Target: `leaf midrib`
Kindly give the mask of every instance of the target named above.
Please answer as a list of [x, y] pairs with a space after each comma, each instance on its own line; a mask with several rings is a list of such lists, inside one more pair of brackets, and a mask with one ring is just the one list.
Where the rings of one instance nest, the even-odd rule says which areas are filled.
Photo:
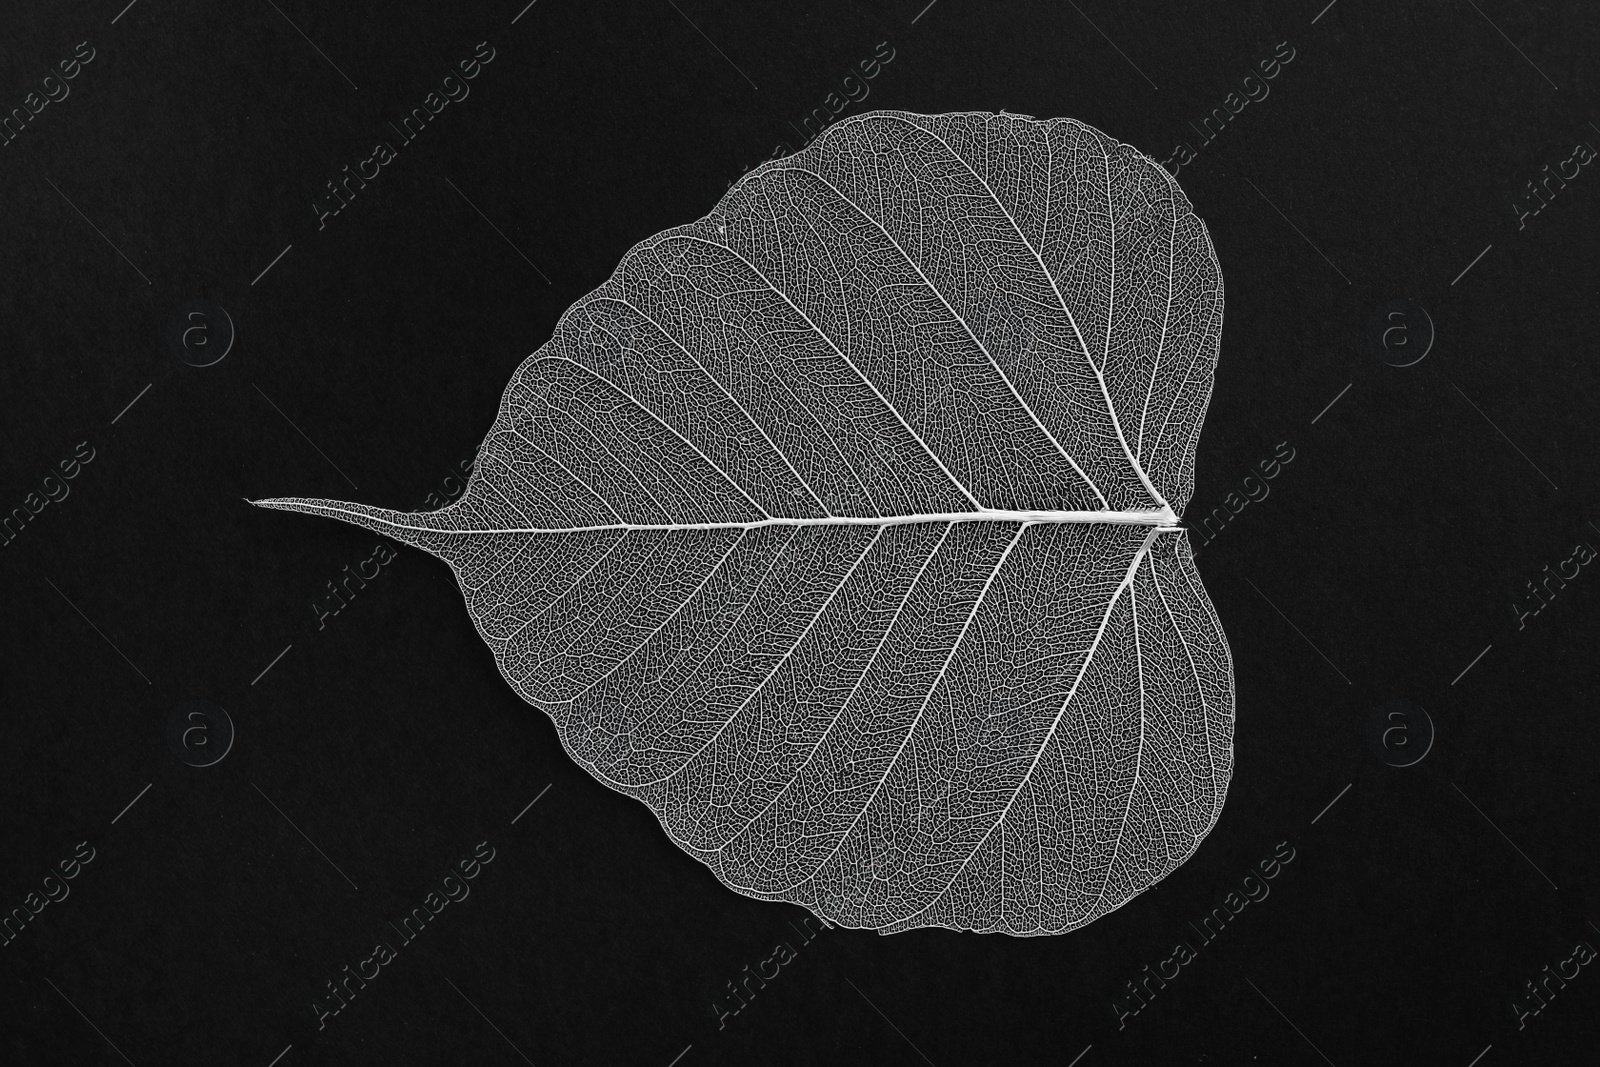
[[[641, 524], [624, 522], [562, 527], [533, 527], [429, 526], [404, 523], [368, 512], [317, 502], [323, 510], [370, 522], [375, 520], [393, 528], [433, 534], [504, 535], [518, 534], [535, 535], [615, 531], [682, 531], [745, 530], [782, 526], [887, 526], [926, 523], [982, 522], [1036, 524], [1101, 524], [1154, 526], [1161, 532], [1179, 531], [1178, 518], [1171, 510], [1071, 511], [982, 509], [977, 511], [875, 516], [774, 517], [744, 522], [714, 522]], [[427, 514], [442, 515], [458, 505]]]

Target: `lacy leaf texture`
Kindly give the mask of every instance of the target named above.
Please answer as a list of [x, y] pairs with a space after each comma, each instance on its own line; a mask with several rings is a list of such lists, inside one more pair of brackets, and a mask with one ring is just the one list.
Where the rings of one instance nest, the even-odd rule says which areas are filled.
[[435, 554], [453, 567], [475, 625], [514, 690], [553, 719], [568, 754], [600, 782], [649, 806], [673, 841], [741, 895], [798, 903], [837, 925], [891, 932], [923, 927], [1033, 935], [1067, 932], [1117, 908], [1183, 863], [1219, 817], [1232, 767], [1233, 685], [1229, 649], [1179, 524], [1219, 349], [1224, 287], [1209, 235], [1174, 180], [1148, 157], [1078, 122], [1007, 115], [870, 113], [839, 123], [805, 150], [751, 172], [704, 219], [642, 241], [514, 373], [462, 499], [430, 514], [292, 497], [261, 504], [342, 519]]

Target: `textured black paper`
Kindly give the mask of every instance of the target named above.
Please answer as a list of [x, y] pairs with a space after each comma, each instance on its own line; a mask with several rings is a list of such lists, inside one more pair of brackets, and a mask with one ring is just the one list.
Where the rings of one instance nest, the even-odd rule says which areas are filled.
[[[0, 578], [5, 596], [0, 1060], [10, 1064], [985, 1064], [1497, 1064], [1587, 1062], [1598, 1036], [1595, 769], [1597, 226], [1596, 10], [1584, 4], [1154, 3], [715, 4], [702, 0], [375, 5], [276, 0], [14, 3], [0, 35], [3, 318], [0, 322]], [[636, 241], [703, 215], [744, 171], [802, 146], [825, 122], [875, 107], [1076, 117], [1166, 163], [1210, 228], [1227, 286], [1222, 355], [1187, 514], [1201, 572], [1232, 646], [1237, 687], [1236, 770], [1223, 818], [1193, 858], [1153, 890], [1080, 932], [1049, 938], [826, 930], [799, 909], [740, 898], [672, 845], [643, 806], [603, 788], [564, 757], [550, 723], [503, 684], [445, 565], [347, 526], [248, 507], [245, 498], [302, 494], [429, 510], [455, 495], [512, 371]]]

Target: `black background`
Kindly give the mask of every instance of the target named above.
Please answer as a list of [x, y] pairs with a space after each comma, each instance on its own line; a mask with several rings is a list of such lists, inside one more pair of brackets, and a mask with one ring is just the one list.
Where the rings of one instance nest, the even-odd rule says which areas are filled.
[[[1582, 541], [1595, 546], [1596, 173], [1589, 167], [1518, 228], [1523, 184], [1600, 139], [1593, 83], [1600, 11], [1582, 4], [1304, 2], [1172, 4], [923, 2], [880, 4], [538, 1], [390, 5], [231, 0], [11, 4], [0, 44], [0, 106], [9, 111], [83, 40], [96, 58], [1, 152], [0, 509], [18, 506], [84, 440], [95, 458], [0, 554], [6, 616], [0, 908], [16, 908], [84, 840], [96, 857], [0, 954], [7, 1063], [480, 1064], [936, 1063], [1456, 1064], [1589, 1062], [1594, 1052], [1600, 973], [1588, 966], [1519, 1031], [1512, 1000], [1597, 930], [1592, 658], [1600, 581], [1587, 566], [1519, 629], [1513, 603]], [[374, 550], [373, 536], [340, 524], [249, 508], [244, 497], [324, 495], [416, 510], [476, 448], [512, 370], [635, 241], [702, 215], [883, 41], [894, 50], [861, 109], [994, 110], [1078, 118], [1160, 159], [1283, 41], [1296, 57], [1178, 177], [1214, 239], [1228, 289], [1223, 353], [1200, 447], [1192, 520], [1221, 502], [1283, 441], [1296, 458], [1197, 555], [1233, 651], [1237, 688], [1236, 771], [1222, 819], [1194, 857], [1158, 887], [1082, 931], [1051, 938], [825, 930], [719, 1031], [712, 1000], [792, 934], [800, 909], [739, 898], [669, 843], [646, 808], [599, 785], [564, 758], [551, 725], [502, 682], [445, 566], [408, 548], [320, 630], [310, 601]], [[471, 889], [320, 1032], [310, 1003], [482, 840], [496, 852]], [[319, 231], [312, 201], [484, 39], [496, 58], [399, 158]], [[1121, 1030], [1112, 1002], [1282, 841], [1295, 851], [1270, 888]], [[1428, 709], [1438, 737], [1419, 765], [1388, 767], [1365, 742], [1371, 710], [1398, 697]], [[191, 768], [166, 743], [169, 714], [195, 698], [226, 707], [238, 736], [223, 762]], [[1400, 299], [1425, 307], [1438, 338], [1422, 363], [1393, 368], [1368, 344], [1369, 317]], [[173, 314], [195, 299], [225, 307], [238, 339], [216, 366], [190, 367], [167, 342]]]

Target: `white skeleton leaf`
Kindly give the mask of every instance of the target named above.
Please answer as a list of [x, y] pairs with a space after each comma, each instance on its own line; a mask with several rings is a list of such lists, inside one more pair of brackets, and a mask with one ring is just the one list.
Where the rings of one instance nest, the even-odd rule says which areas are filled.
[[705, 218], [638, 243], [607, 282], [565, 311], [550, 340], [516, 369], [461, 499], [430, 514], [292, 497], [262, 505], [338, 518], [439, 556], [454, 570], [475, 625], [516, 693], [552, 718], [568, 754], [600, 782], [647, 805], [676, 844], [741, 895], [793, 902], [840, 926], [895, 932], [926, 926], [1030, 936], [1070, 931], [1114, 910], [1182, 864], [1218, 819], [1232, 770], [1233, 683], [1230, 653], [1180, 524], [1219, 351], [1224, 286], [1208, 232], [1173, 179], [1148, 157], [1078, 122], [1011, 115], [874, 112], [840, 122], [806, 149], [747, 174]]

